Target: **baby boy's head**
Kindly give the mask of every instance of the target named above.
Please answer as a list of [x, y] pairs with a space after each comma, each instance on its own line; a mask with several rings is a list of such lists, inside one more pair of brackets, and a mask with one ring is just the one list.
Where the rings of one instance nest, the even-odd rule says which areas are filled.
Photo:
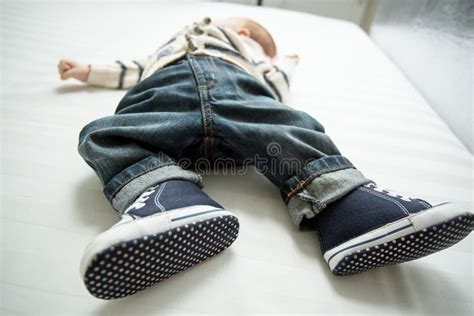
[[275, 57], [277, 52], [275, 43], [270, 33], [261, 25], [255, 21], [247, 18], [234, 17], [221, 20], [217, 20], [212, 23], [217, 25], [221, 25], [227, 27], [231, 29], [240, 35], [249, 37], [261, 45], [265, 53], [265, 54], [272, 58]]

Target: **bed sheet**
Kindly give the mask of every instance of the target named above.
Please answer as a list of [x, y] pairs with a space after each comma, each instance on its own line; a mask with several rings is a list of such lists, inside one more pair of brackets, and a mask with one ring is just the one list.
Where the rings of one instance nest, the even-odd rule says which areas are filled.
[[254, 170], [242, 176], [217, 175], [204, 177], [205, 191], [237, 214], [241, 223], [240, 236], [231, 248], [210, 260], [131, 297], [111, 302], [97, 300], [88, 294], [80, 279], [78, 268], [83, 249], [95, 236], [115, 223], [117, 216], [102, 195], [99, 181], [77, 153], [78, 134], [82, 126], [99, 117], [111, 114], [125, 92], [92, 88], [71, 82], [60, 82], [56, 73], [56, 64], [60, 58], [69, 58], [84, 62], [104, 62], [123, 57], [135, 58], [149, 54], [178, 28], [193, 20], [208, 16], [247, 16], [260, 21], [274, 34], [281, 53], [299, 53], [301, 61], [295, 73], [289, 105], [308, 112], [320, 121], [343, 153], [370, 178], [383, 186], [429, 199], [458, 201], [472, 204], [472, 156], [402, 74], [355, 24], [291, 11], [216, 3], [175, 4], [111, 2], [95, 3], [31, 3], [7, 1], [2, 3], [3, 56], [2, 61], [2, 277], [2, 309], [5, 314], [139, 314], [222, 313], [230, 314], [268, 312], [293, 313], [473, 314], [473, 237], [445, 251], [417, 261], [347, 277], [334, 277], [324, 262], [314, 232], [300, 232], [293, 227], [276, 188]]

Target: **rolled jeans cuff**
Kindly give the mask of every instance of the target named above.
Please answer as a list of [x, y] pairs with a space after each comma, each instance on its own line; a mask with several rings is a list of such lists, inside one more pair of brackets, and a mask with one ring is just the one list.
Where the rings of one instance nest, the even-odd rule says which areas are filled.
[[295, 226], [301, 229], [304, 219], [311, 219], [324, 209], [328, 204], [342, 197], [359, 186], [372, 182], [363, 175], [360, 171], [356, 169], [348, 159], [338, 155], [325, 157], [308, 163], [300, 174], [292, 177], [285, 182], [281, 189], [281, 193], [284, 200], [287, 205], [291, 219]]
[[121, 214], [135, 201], [137, 197], [147, 189], [162, 182], [170, 180], [186, 180], [194, 183], [202, 188], [202, 177], [198, 174], [192, 171], [181, 168], [175, 161], [168, 157], [154, 156], [143, 159], [122, 171], [110, 180], [104, 187], [104, 194], [110, 202], [113, 208]]

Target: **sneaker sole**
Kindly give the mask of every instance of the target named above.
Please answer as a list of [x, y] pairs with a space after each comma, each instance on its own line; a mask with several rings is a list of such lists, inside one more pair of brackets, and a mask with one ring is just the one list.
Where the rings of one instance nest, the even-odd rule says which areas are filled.
[[84, 276], [84, 282], [89, 292], [96, 297], [102, 299], [114, 299], [128, 296], [164, 280], [217, 254], [231, 245], [237, 237], [239, 229], [238, 219], [232, 215], [221, 215], [207, 219], [188, 223], [163, 232], [147, 235], [131, 240], [125, 241], [115, 244], [96, 254], [86, 269]]
[[[359, 237], [354, 240], [345, 243], [330, 251], [326, 252], [324, 256], [334, 274], [339, 275], [350, 275], [385, 266], [414, 260], [432, 254], [449, 247], [457, 243], [469, 235], [474, 228], [474, 215], [469, 212], [453, 214], [453, 204], [445, 204], [414, 215]], [[451, 217], [446, 216], [451, 213]]]

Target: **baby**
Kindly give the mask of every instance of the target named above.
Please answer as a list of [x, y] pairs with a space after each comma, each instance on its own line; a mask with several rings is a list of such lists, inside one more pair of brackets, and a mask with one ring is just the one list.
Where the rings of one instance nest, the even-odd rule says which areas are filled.
[[395, 193], [380, 187], [361, 173], [336, 147], [320, 123], [307, 114], [285, 105], [294, 68], [298, 62], [298, 55], [279, 56], [272, 36], [262, 25], [250, 19], [236, 18], [212, 21], [206, 18], [184, 28], [147, 58], [136, 60], [120, 60], [108, 65], [84, 65], [68, 60], [60, 60], [58, 67], [62, 79], [74, 78], [95, 86], [123, 89], [130, 88], [118, 105], [116, 114], [93, 121], [84, 127], [79, 136], [79, 153], [96, 173], [104, 186], [104, 194], [121, 217], [121, 221], [96, 238], [86, 249], [81, 264], [81, 272], [87, 289], [97, 298], [112, 299], [127, 296], [163, 280], [216, 254], [230, 246], [237, 237], [239, 228], [238, 218], [202, 191], [202, 178], [196, 170], [204, 166], [211, 169], [223, 165], [242, 166], [253, 165], [279, 189], [292, 221], [298, 228], [313, 229], [317, 231], [324, 257], [334, 275], [347, 275], [386, 265], [413, 260], [449, 247], [469, 235], [474, 225], [474, 217], [470, 210], [452, 203], [432, 205], [426, 201]]

